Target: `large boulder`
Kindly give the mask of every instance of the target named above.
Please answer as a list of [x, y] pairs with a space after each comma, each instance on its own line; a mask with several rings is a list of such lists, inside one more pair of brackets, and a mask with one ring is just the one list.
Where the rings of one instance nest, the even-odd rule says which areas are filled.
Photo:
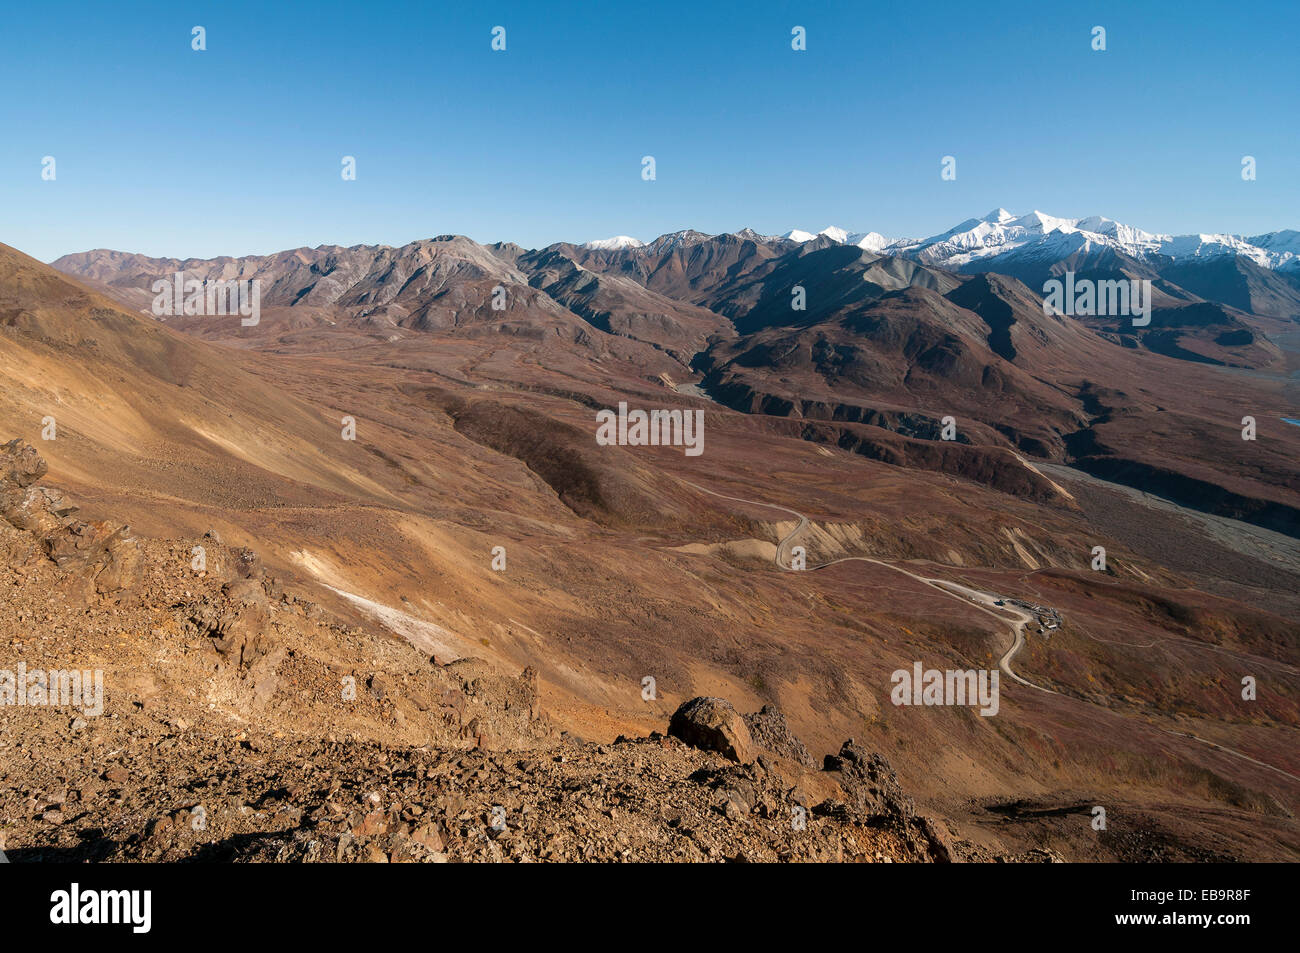
[[711, 697], [696, 697], [682, 704], [673, 715], [667, 733], [694, 747], [717, 752], [730, 759], [742, 764], [751, 763], [756, 757], [755, 747], [745, 721], [732, 705], [724, 699]]

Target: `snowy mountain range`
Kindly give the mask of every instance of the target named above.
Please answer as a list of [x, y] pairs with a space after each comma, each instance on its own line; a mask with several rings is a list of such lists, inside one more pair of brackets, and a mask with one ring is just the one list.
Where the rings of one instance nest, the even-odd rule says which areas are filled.
[[[832, 226], [815, 233], [795, 229], [778, 236], [762, 236], [748, 228], [732, 235], [771, 243], [782, 242], [807, 243], [824, 237], [832, 243], [854, 245], [879, 254], [903, 256], [954, 271], [969, 270], [983, 259], [998, 257], [1000, 261], [1058, 261], [1075, 256], [1084, 258], [1108, 248], [1139, 260], [1159, 258], [1175, 262], [1190, 259], [1208, 259], [1223, 256], [1244, 256], [1263, 268], [1300, 272], [1300, 231], [1289, 229], [1252, 236], [1224, 234], [1173, 235], [1152, 233], [1099, 216], [1076, 219], [1059, 218], [1037, 211], [1018, 216], [999, 208], [980, 218], [968, 219], [946, 231], [924, 239], [890, 239], [876, 232], [853, 232]], [[587, 243], [583, 247], [599, 250], [647, 249], [654, 253], [716, 237], [688, 230], [664, 235], [647, 244], [626, 235]]]

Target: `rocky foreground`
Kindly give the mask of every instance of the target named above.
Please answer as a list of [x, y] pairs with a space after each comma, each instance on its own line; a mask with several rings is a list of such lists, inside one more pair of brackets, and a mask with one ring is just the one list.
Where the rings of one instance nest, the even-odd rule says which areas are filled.
[[[597, 745], [560, 732], [540, 709], [535, 673], [506, 676], [476, 658], [441, 664], [385, 632], [346, 624], [264, 569], [255, 552], [224, 546], [218, 538], [162, 541], [136, 538], [126, 526], [82, 520], [61, 493], [40, 484], [47, 467], [33, 446], [16, 440], [0, 447], [0, 847], [11, 861], [702, 861], [869, 861], [1050, 860], [1050, 852], [997, 858], [916, 811], [887, 762], [849, 741], [818, 764], [772, 706], [743, 718], [723, 699], [696, 698], [681, 706], [664, 732]], [[60, 696], [58, 671], [103, 672], [102, 711], [91, 697]]]

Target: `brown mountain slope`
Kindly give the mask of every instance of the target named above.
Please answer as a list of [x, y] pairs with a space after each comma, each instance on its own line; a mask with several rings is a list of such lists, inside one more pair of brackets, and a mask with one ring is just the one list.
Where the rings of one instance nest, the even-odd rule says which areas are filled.
[[[6, 382], [0, 401], [4, 420], [35, 437], [47, 416], [55, 421], [54, 439], [46, 441], [45, 456], [67, 476], [101, 486], [108, 483], [144, 496], [166, 497], [175, 491], [173, 468], [182, 467], [197, 496], [210, 500], [265, 499], [305, 500], [344, 494], [387, 500], [389, 494], [348, 461], [365, 457], [342, 444], [340, 426], [325, 409], [292, 397], [268, 382], [257, 356], [222, 353], [150, 319], [137, 317], [7, 246], [0, 246], [0, 373]], [[324, 457], [320, 447], [340, 443], [335, 453]]]
[[[225, 537], [256, 549], [265, 565], [356, 625], [367, 618], [436, 655], [478, 655], [507, 674], [534, 666], [541, 700], [557, 725], [601, 741], [660, 728], [679, 703], [697, 694], [724, 695], [745, 711], [777, 703], [813, 753], [831, 753], [850, 735], [885, 753], [917, 800], [960, 827], [963, 837], [1001, 851], [1049, 842], [1074, 859], [1110, 856], [1082, 817], [1006, 822], [1008, 804], [1118, 803], [1139, 831], [1190, 808], [1198, 819], [1160, 835], [1183, 850], [1238, 857], [1293, 853], [1295, 680], [1287, 594], [1296, 584], [1294, 543], [1105, 494], [1076, 471], [1023, 461], [1007, 449], [1013, 440], [990, 424], [962, 424], [970, 444], [898, 436], [863, 423], [744, 413], [674, 392], [620, 340], [582, 321], [592, 339], [628, 348], [626, 357], [497, 330], [407, 329], [396, 341], [325, 323], [295, 337], [288, 355], [280, 335], [244, 337], [241, 352], [194, 342], [209, 357], [264, 376], [267, 399], [321, 408], [324, 420], [355, 415], [359, 439], [342, 447], [335, 426], [316, 445], [319, 465], [372, 481], [381, 491], [307, 500], [276, 492], [216, 509], [210, 485], [189, 481], [190, 448], [182, 441], [164, 474], [171, 488], [165, 507], [122, 479], [133, 458], [102, 453], [97, 477], [77, 481], [88, 512], [121, 510], [158, 537], [211, 520]], [[951, 336], [953, 368], [994, 367], [1026, 395], [1049, 401], [1056, 386], [1095, 427], [1135, 426], [1151, 408], [1142, 381], [1132, 392], [1095, 387], [1079, 395], [1041, 378], [1053, 357], [1084, 345], [1062, 330], [1058, 347], [1020, 339], [1015, 363], [995, 354], [990, 322], [926, 287], [880, 295], [839, 319], [879, 321], [860, 360], [910, 361]], [[944, 668], [995, 668], [1014, 646], [1007, 610], [978, 604], [956, 587], [1058, 609], [1065, 622], [1051, 634], [1030, 630], [1012, 657], [998, 716], [984, 718], [961, 706], [897, 707], [889, 701], [891, 673], [919, 661]], [[705, 454], [695, 459], [672, 447], [604, 447], [594, 444], [594, 410], [620, 402], [705, 411]], [[52, 479], [86, 472], [90, 441], [70, 441]], [[1259, 705], [1243, 706], [1236, 690], [1244, 670], [1264, 672]], [[944, 364], [923, 364], [901, 380], [939, 391]], [[877, 458], [839, 448], [874, 428], [884, 451]], [[1223, 398], [1207, 390], [1184, 398], [1177, 422]], [[797, 394], [806, 371], [792, 354], [785, 385]], [[795, 544], [806, 552], [810, 572], [787, 572]], [[1094, 545], [1110, 555], [1105, 574], [1088, 568]], [[998, 468], [1019, 478], [996, 490], [985, 484]], [[133, 392], [133, 369], [124, 363], [115, 386]], [[492, 569], [493, 547], [504, 546], [509, 566]], [[641, 696], [647, 674], [659, 685], [655, 700]], [[160, 398], [151, 415], [166, 419], [174, 403]], [[814, 328], [789, 326], [756, 332], [804, 334]], [[1260, 385], [1226, 378], [1247, 394]], [[1158, 524], [1154, 540], [1134, 531]]]

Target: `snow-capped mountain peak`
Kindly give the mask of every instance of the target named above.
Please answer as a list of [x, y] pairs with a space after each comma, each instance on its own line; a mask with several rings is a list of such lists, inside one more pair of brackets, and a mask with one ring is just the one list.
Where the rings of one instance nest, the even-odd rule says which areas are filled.
[[624, 235], [620, 235], [609, 238], [585, 242], [582, 247], [595, 250], [613, 250], [644, 247], [646, 243], [638, 239]]
[[1075, 220], [1054, 217], [1040, 211], [1034, 210], [1028, 214], [1004, 223], [1011, 227], [1020, 227], [1030, 230], [1036, 230], [1044, 232], [1069, 230], [1074, 228]]
[[824, 236], [839, 244], [853, 245], [872, 251], [879, 251], [893, 244], [893, 241], [876, 232], [852, 232], [836, 226], [829, 226], [815, 234], [797, 229], [791, 230], [778, 237], [782, 239], [802, 243], [811, 241], [820, 236]]
[[848, 236], [848, 242], [870, 251], [880, 251], [895, 243], [879, 233], [873, 231], [864, 233], [856, 233]]

